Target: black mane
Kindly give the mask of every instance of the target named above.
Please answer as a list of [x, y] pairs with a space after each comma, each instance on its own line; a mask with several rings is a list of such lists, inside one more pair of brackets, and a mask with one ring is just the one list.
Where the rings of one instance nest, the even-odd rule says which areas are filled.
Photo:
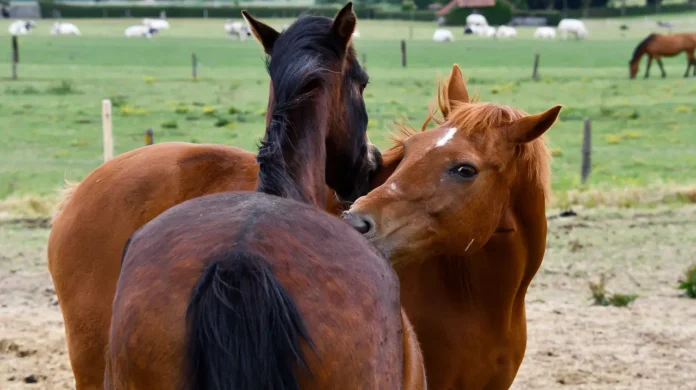
[[637, 61], [642, 53], [642, 49], [653, 39], [655, 38], [657, 34], [651, 33], [651, 34], [647, 36], [644, 40], [639, 43], [635, 49], [631, 60], [629, 64], [634, 62]]
[[[339, 43], [331, 38], [329, 31], [333, 22], [330, 18], [314, 16], [302, 16], [280, 35], [274, 44], [271, 59], [267, 58], [267, 68], [272, 81], [274, 106], [264, 140], [261, 142], [257, 159], [259, 170], [257, 191], [269, 194], [303, 201], [307, 201], [288, 172], [284, 155], [295, 150], [292, 140], [288, 137], [289, 133], [295, 131], [290, 114], [299, 106], [303, 105], [316, 96], [318, 89], [326, 85], [326, 78], [335, 67], [335, 63], [341, 60], [343, 49]], [[299, 139], [305, 135], [293, 133]]]

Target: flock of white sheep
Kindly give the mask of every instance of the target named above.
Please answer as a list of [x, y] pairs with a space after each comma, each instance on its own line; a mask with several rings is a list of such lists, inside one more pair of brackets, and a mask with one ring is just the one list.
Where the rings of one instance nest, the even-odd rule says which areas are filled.
[[[127, 27], [124, 32], [125, 37], [133, 37], [150, 38], [159, 31], [169, 29], [171, 24], [165, 19], [158, 19], [144, 18], [140, 24]], [[227, 20], [224, 24], [224, 31], [229, 36], [236, 36], [241, 40], [245, 40], [251, 33], [248, 27], [245, 23], [237, 21]], [[32, 20], [16, 20], [10, 24], [8, 29], [9, 33], [16, 36], [29, 34], [38, 25]], [[50, 31], [52, 35], [82, 35], [79, 29], [74, 23], [58, 22], [54, 22]]]
[[[512, 38], [517, 36], [517, 31], [514, 27], [502, 25], [497, 28], [489, 25], [485, 17], [479, 14], [472, 14], [467, 17], [465, 33], [484, 37], [499, 38]], [[141, 24], [129, 26], [124, 33], [126, 37], [135, 37], [150, 38], [161, 30], [169, 29], [171, 24], [165, 19], [156, 19], [144, 18]], [[588, 35], [587, 29], [582, 21], [575, 19], [562, 19], [557, 27], [562, 39], [567, 40], [569, 36], [573, 36], [577, 39], [585, 39]], [[229, 20], [224, 21], [224, 32], [231, 37], [237, 37], [241, 40], [245, 40], [252, 34], [245, 22]], [[11, 35], [27, 35], [37, 24], [33, 21], [17, 20], [9, 25], [9, 31]], [[51, 35], [81, 35], [80, 31], [77, 26], [71, 23], [55, 22], [52, 26]], [[433, 34], [433, 40], [437, 42], [449, 42], [454, 41], [454, 36], [451, 30], [439, 27]], [[543, 26], [536, 29], [534, 37], [538, 39], [556, 39], [556, 28]], [[353, 36], [357, 39], [361, 34], [356, 30]]]
[[[517, 36], [517, 32], [516, 28], [506, 25], [502, 25], [497, 28], [489, 25], [485, 17], [479, 14], [472, 14], [467, 17], [466, 22], [465, 34], [470, 34], [483, 37], [498, 38], [512, 38]], [[560, 34], [562, 39], [566, 40], [569, 36], [573, 36], [577, 39], [583, 39], [587, 38], [588, 34], [587, 28], [582, 21], [575, 19], [564, 19], [559, 22], [557, 29]], [[451, 30], [444, 28], [438, 28], [433, 35], [433, 41], [440, 42], [449, 42], [454, 41], [454, 35]], [[538, 39], [556, 39], [556, 28], [543, 26], [535, 30], [534, 37]]]

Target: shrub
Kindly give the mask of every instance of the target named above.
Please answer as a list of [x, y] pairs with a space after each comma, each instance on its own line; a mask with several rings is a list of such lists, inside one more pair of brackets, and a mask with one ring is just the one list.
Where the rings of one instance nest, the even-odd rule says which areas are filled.
[[692, 264], [685, 272], [685, 276], [684, 279], [680, 281], [679, 289], [685, 290], [685, 296], [696, 300], [696, 264]]
[[410, 0], [404, 0], [401, 4], [401, 10], [404, 11], [412, 11], [416, 9], [417, 8], [414, 2]]
[[71, 82], [66, 80], [62, 80], [58, 85], [50, 86], [52, 87], [47, 88], [47, 93], [57, 95], [65, 95], [79, 93], [73, 87]]
[[170, 120], [161, 124], [161, 127], [165, 129], [174, 129], [178, 128], [178, 123], [174, 120]]
[[613, 294], [609, 295], [606, 289], [606, 279], [604, 275], [601, 275], [599, 282], [594, 282], [590, 281], [589, 284], [594, 305], [603, 306], [610, 306], [623, 307], [627, 306], [638, 298], [638, 296], [634, 294]]

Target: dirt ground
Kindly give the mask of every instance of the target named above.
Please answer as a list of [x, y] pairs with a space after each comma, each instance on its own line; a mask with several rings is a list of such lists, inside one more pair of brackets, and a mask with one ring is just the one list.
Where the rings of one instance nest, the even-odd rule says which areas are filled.
[[[683, 208], [627, 211], [609, 210], [579, 210], [576, 217], [550, 219], [547, 256], [528, 293], [528, 346], [526, 356], [513, 388], [520, 389], [696, 389], [696, 301], [680, 297], [677, 282], [689, 264], [696, 262], [696, 206]], [[45, 251], [48, 230], [40, 226], [28, 228], [0, 222], [0, 389], [36, 388], [45, 389], [74, 388], [65, 344], [62, 319], [46, 266]], [[608, 277], [607, 287], [610, 292], [638, 294], [638, 299], [627, 308], [592, 306], [588, 281], [598, 279], [602, 273]]]

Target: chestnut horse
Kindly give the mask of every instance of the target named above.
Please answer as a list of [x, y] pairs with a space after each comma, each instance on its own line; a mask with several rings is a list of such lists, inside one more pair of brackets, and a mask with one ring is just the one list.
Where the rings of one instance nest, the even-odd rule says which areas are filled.
[[[48, 244], [48, 264], [64, 318], [69, 355], [78, 390], [103, 388], [104, 352], [107, 344], [112, 305], [120, 269], [122, 251], [127, 240], [135, 231], [164, 211], [187, 200], [209, 194], [230, 191], [251, 191], [256, 188], [258, 168], [255, 154], [224, 145], [204, 145], [171, 142], [147, 146], [123, 154], [97, 168], [78, 185], [68, 189], [54, 216]], [[339, 98], [333, 131], [326, 140], [326, 149], [332, 153], [340, 151], [348, 134], [365, 134], [367, 121], [362, 93], [367, 83], [367, 77], [350, 49], [345, 59]], [[352, 188], [342, 188], [341, 183], [351, 183], [356, 172], [374, 170], [381, 161], [379, 151], [370, 144], [367, 155], [371, 161], [367, 167], [361, 154], [350, 166], [347, 162], [325, 179], [348, 201], [355, 196]], [[326, 189], [327, 209], [337, 215], [341, 210], [333, 191]], [[256, 34], [277, 40], [277, 33], [258, 22]], [[301, 70], [307, 61], [298, 59], [282, 63], [291, 72]], [[303, 38], [309, 44], [326, 38], [314, 30]], [[271, 122], [273, 88], [271, 84], [267, 122]], [[303, 20], [304, 28], [312, 28], [315, 20]], [[367, 192], [363, 182], [358, 191]], [[282, 85], [284, 80], [275, 80], [276, 85]], [[356, 146], [364, 147], [365, 143], [359, 142]]]
[[662, 57], [672, 57], [686, 51], [687, 59], [687, 67], [684, 76], [685, 78], [689, 76], [689, 70], [693, 66], [693, 75], [696, 76], [696, 59], [693, 54], [696, 49], [696, 33], [676, 33], [667, 35], [657, 34], [651, 34], [638, 44], [629, 63], [630, 78], [634, 80], [639, 70], [639, 63], [642, 56], [647, 54], [648, 60], [645, 76], [648, 79], [650, 68], [654, 58], [660, 67], [663, 79], [666, 75], [661, 58]]
[[[323, 204], [324, 178], [340, 175], [358, 159], [369, 165], [364, 132], [343, 134], [343, 147], [327, 154], [326, 141], [341, 115], [341, 76], [348, 56], [354, 56], [349, 43], [357, 21], [350, 2], [332, 19], [304, 15], [280, 36], [243, 13], [268, 52], [273, 51], [269, 67], [275, 93], [272, 120], [259, 152], [258, 192], [216, 194], [194, 199], [169, 209], [137, 231], [126, 246], [114, 302], [104, 386], [108, 389], [208, 389], [392, 389], [425, 387], [422, 362], [413, 333], [400, 307], [398, 278], [391, 267], [368, 241], [346, 224], [311, 206]], [[350, 194], [368, 178], [369, 170], [360, 170], [342, 186]], [[349, 119], [362, 124], [367, 115], [362, 104]], [[282, 64], [302, 58], [304, 65], [295, 69]], [[359, 100], [359, 91], [354, 90], [352, 99]]]
[[343, 218], [366, 236], [389, 258], [401, 281], [401, 302], [415, 329], [422, 349], [429, 389], [506, 389], [511, 385], [525, 353], [526, 341], [525, 293], [544, 256], [546, 240], [545, 202], [549, 191], [548, 153], [542, 136], [555, 122], [561, 107], [556, 106], [538, 115], [528, 115], [518, 109], [487, 103], [471, 102], [459, 67], [455, 65], [444, 88], [439, 88], [439, 107], [445, 116], [435, 129], [406, 136], [393, 148], [383, 153], [385, 169], [377, 178], [385, 183], [354, 203]]

